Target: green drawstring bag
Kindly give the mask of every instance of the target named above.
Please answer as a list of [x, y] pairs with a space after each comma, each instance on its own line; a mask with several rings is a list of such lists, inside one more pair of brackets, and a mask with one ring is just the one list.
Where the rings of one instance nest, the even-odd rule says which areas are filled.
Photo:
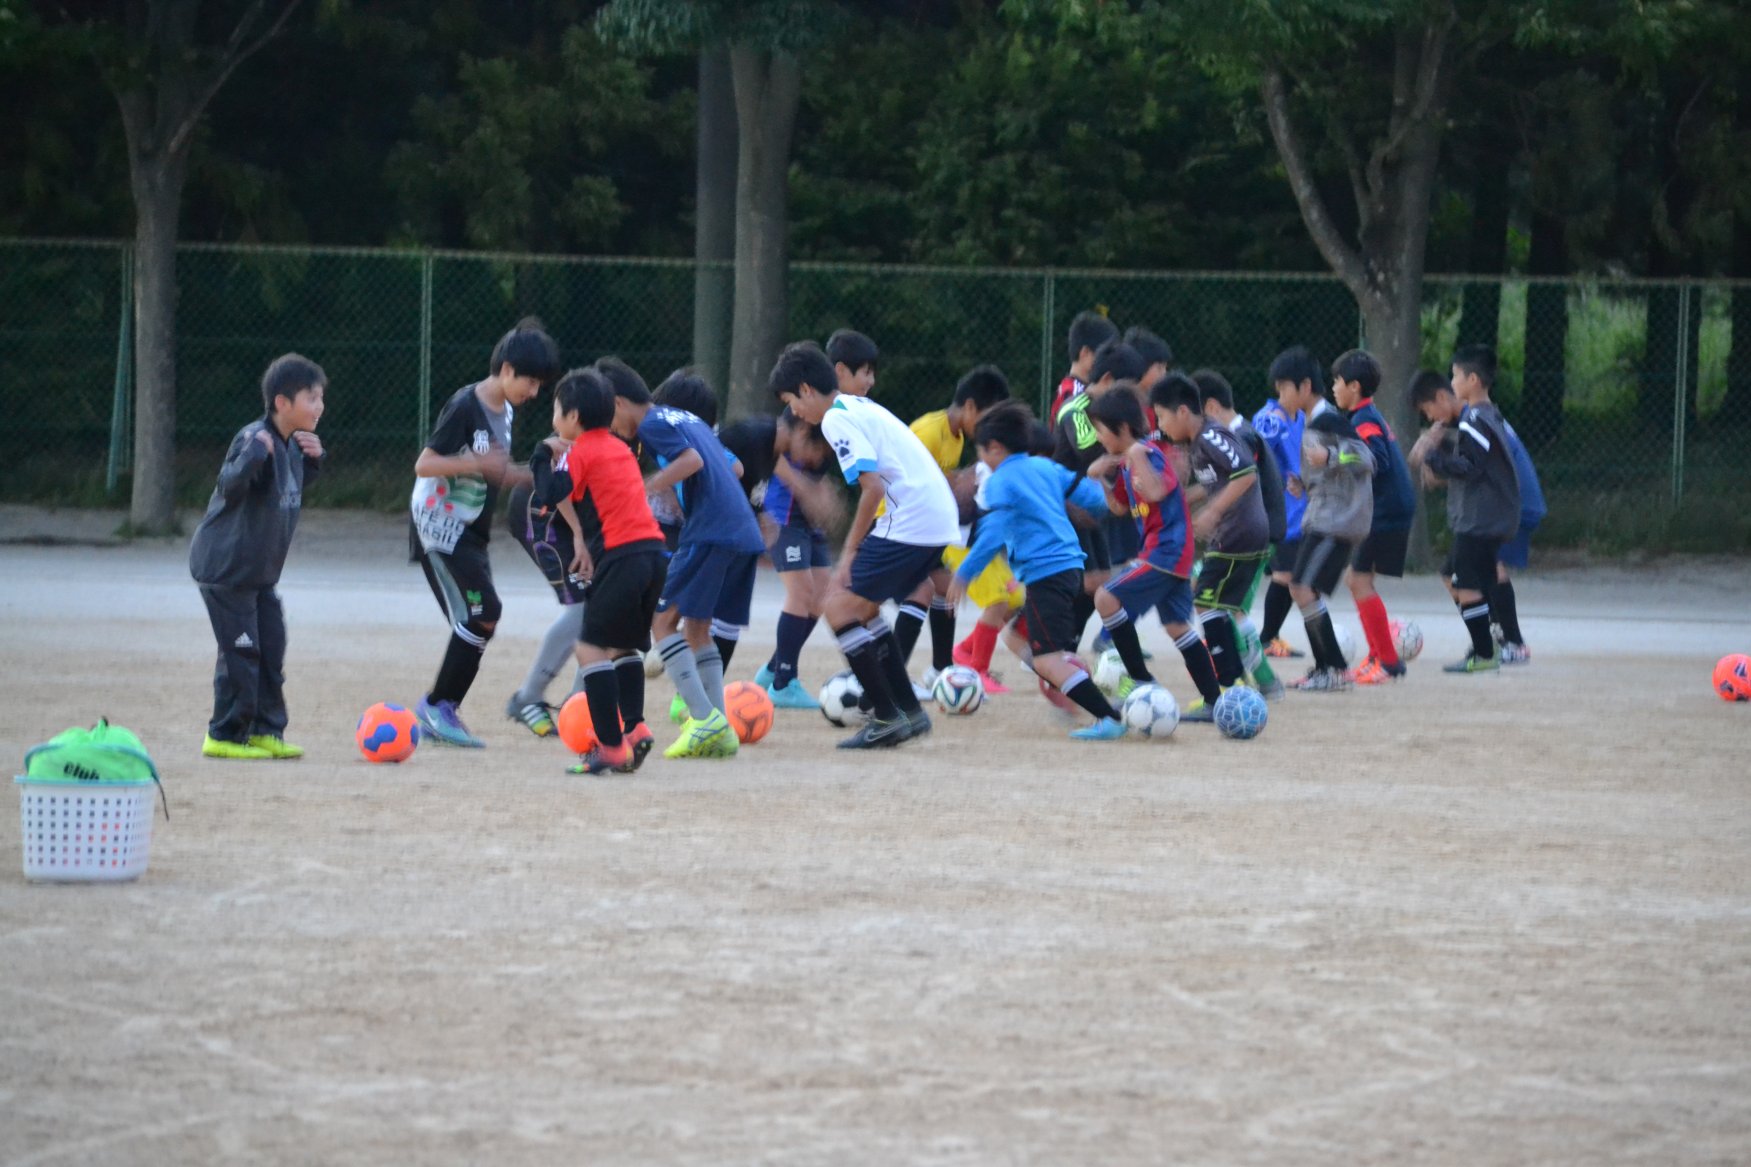
[[25, 774], [22, 780], [37, 783], [138, 786], [149, 782], [157, 784], [167, 819], [169, 814], [161, 782], [155, 766], [140, 739], [131, 731], [101, 719], [93, 728], [72, 727], [28, 751], [25, 757]]

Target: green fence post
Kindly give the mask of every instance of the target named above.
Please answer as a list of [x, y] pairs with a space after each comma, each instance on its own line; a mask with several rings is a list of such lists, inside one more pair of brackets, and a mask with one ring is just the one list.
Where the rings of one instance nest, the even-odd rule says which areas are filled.
[[430, 431], [430, 413], [432, 358], [432, 315], [434, 260], [432, 253], [428, 251], [422, 256], [419, 333], [420, 338], [419, 369], [418, 431], [414, 442], [423, 444]]
[[1053, 273], [1048, 269], [1043, 274], [1042, 305], [1040, 395], [1040, 417], [1049, 422], [1048, 412], [1053, 398], [1052, 373], [1052, 340], [1055, 287]]
[[1684, 455], [1687, 395], [1689, 318], [1692, 310], [1691, 298], [1694, 290], [1692, 285], [1686, 284], [1679, 288], [1678, 300], [1674, 387], [1671, 462], [1671, 504], [1674, 509], [1679, 505], [1683, 490]]
[[109, 447], [106, 474], [106, 494], [113, 495], [117, 486], [120, 472], [127, 460], [128, 417], [131, 403], [132, 277], [132, 245], [123, 243], [119, 251], [120, 287], [117, 351]]

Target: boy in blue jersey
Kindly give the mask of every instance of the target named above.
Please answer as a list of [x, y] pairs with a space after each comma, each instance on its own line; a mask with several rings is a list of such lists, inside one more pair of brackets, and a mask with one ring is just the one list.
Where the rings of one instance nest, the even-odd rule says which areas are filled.
[[1070, 659], [1079, 631], [1075, 624], [1076, 603], [1082, 592], [1082, 549], [1066, 510], [1066, 502], [1093, 513], [1106, 510], [1104, 494], [1094, 482], [1044, 458], [1029, 456], [1033, 414], [1019, 401], [995, 406], [978, 423], [973, 434], [980, 460], [993, 471], [983, 486], [986, 509], [967, 555], [949, 585], [949, 599], [957, 604], [999, 550], [1005, 552], [1015, 576], [1028, 588], [1022, 619], [1026, 629], [1029, 668], [1097, 719], [1094, 724], [1071, 732], [1078, 740], [1110, 740], [1125, 736], [1120, 716], [1081, 666]]
[[1264, 603], [1264, 621], [1261, 633], [1266, 655], [1285, 659], [1303, 656], [1279, 635], [1293, 603], [1290, 586], [1299, 552], [1306, 498], [1300, 475], [1302, 442], [1306, 421], [1329, 407], [1325, 401], [1321, 366], [1305, 346], [1296, 345], [1283, 351], [1274, 359], [1267, 374], [1276, 396], [1256, 413], [1251, 423], [1272, 452], [1283, 479], [1285, 531], [1283, 540], [1275, 547], [1270, 565], [1271, 577]]
[[674, 487], [684, 522], [651, 629], [655, 647], [689, 712], [679, 739], [664, 752], [666, 757], [729, 757], [737, 752], [738, 741], [723, 712], [723, 662], [711, 635], [714, 619], [739, 628], [749, 622], [756, 565], [764, 546], [754, 514], [738, 484], [732, 462], [708, 425], [694, 414], [669, 406], [654, 405], [648, 389], [621, 362], [602, 368], [606, 361], [597, 363], [615, 389], [616, 403], [613, 431], [626, 442], [635, 440], [656, 459], [661, 469], [645, 485], [653, 496]]
[[1388, 423], [1372, 400], [1383, 373], [1377, 360], [1367, 352], [1352, 349], [1338, 357], [1331, 368], [1334, 399], [1374, 458], [1372, 523], [1368, 535], [1356, 546], [1348, 579], [1369, 648], [1368, 658], [1354, 669], [1355, 684], [1376, 685], [1402, 678], [1407, 671], [1397, 652], [1385, 603], [1374, 587], [1375, 574], [1402, 578], [1416, 502], [1406, 462]]

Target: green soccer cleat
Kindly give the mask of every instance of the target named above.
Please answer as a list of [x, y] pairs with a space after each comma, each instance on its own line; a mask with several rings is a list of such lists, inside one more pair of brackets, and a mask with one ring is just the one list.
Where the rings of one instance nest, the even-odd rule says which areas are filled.
[[514, 694], [506, 706], [506, 714], [509, 719], [521, 722], [537, 737], [550, 737], [556, 734], [552, 708], [544, 701], [520, 702]]
[[276, 756], [268, 750], [258, 745], [220, 740], [206, 735], [200, 752], [206, 757], [237, 760], [268, 760]]
[[714, 710], [706, 719], [689, 719], [683, 724], [681, 737], [664, 751], [664, 757], [674, 759], [695, 757], [710, 758], [733, 757], [737, 752], [739, 743], [727, 720], [721, 711]]
[[1134, 691], [1141, 682], [1127, 674], [1121, 678], [1116, 687], [1113, 696], [1113, 701], [1121, 703]]
[[1443, 666], [1443, 672], [1453, 674], [1466, 674], [1498, 671], [1501, 665], [1499, 653], [1493, 653], [1488, 657], [1481, 657], [1474, 651], [1468, 653], [1465, 658], [1457, 662]]
[[274, 759], [285, 760], [302, 758], [305, 752], [302, 747], [287, 742], [277, 735], [252, 735], [247, 741], [250, 746], [266, 750]]
[[1214, 719], [1213, 709], [1210, 704], [1200, 697], [1190, 702], [1182, 711], [1180, 717], [1180, 722], [1189, 722], [1212, 723]]
[[689, 720], [690, 714], [687, 704], [678, 693], [672, 699], [669, 709], [669, 715], [671, 722], [680, 726]]

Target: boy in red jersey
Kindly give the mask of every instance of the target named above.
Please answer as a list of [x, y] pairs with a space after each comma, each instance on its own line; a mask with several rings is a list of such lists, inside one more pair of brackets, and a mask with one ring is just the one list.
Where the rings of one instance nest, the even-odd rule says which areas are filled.
[[644, 720], [644, 671], [640, 654], [650, 648], [650, 629], [667, 575], [664, 539], [646, 500], [645, 485], [631, 448], [611, 431], [617, 401], [614, 386], [597, 371], [585, 369], [569, 372], [556, 386], [552, 421], [556, 436], [547, 440], [530, 461], [538, 498], [547, 506], [571, 498], [585, 538], [570, 567], [587, 585], [587, 601], [577, 654], [583, 685], [598, 743], [571, 772], [636, 771], [652, 747], [653, 735]]
[[1188, 506], [1166, 449], [1144, 437], [1149, 431], [1138, 396], [1130, 382], [1122, 382], [1125, 392], [1107, 392], [1088, 407], [1105, 454], [1089, 467], [1088, 477], [1105, 483], [1109, 508], [1116, 515], [1131, 515], [1140, 525], [1141, 547], [1135, 564], [1096, 591], [1095, 606], [1129, 674], [1120, 691], [1121, 698], [1138, 684], [1154, 681], [1147, 668], [1133, 620], [1153, 607], [1157, 610], [1203, 700], [1213, 706], [1220, 693], [1214, 664], [1205, 644], [1194, 627], [1191, 575], [1194, 554]]

